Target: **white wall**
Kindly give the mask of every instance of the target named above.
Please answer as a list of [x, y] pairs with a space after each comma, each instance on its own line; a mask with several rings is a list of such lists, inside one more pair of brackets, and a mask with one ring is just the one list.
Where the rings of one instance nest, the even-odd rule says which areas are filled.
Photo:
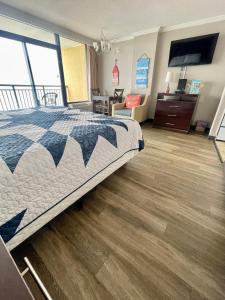
[[[108, 94], [112, 95], [115, 87], [112, 84], [112, 71], [116, 57], [118, 60], [118, 64], [120, 75], [119, 79], [119, 84], [118, 88], [125, 88], [124, 95], [131, 93], [136, 93], [149, 94], [151, 93], [154, 70], [156, 49], [157, 43], [158, 33], [152, 33], [137, 37], [134, 39], [123, 42], [113, 44], [112, 52], [99, 56], [98, 60], [99, 68], [99, 77], [100, 89], [102, 93]], [[135, 81], [136, 63], [137, 59], [145, 53], [151, 58], [149, 72], [149, 83], [147, 88], [143, 90], [137, 90], [135, 86]], [[116, 53], [116, 48], [120, 49], [117, 55]]]
[[[207, 121], [211, 124], [217, 109], [225, 83], [225, 21], [223, 21], [204, 25], [177, 30], [161, 33], [160, 33], [158, 41], [158, 49], [156, 59], [155, 77], [153, 95], [154, 93], [154, 101], [158, 91], [164, 91], [166, 87], [165, 79], [167, 70], [169, 70], [175, 73], [175, 78], [179, 73], [181, 68], [168, 68], [168, 63], [170, 44], [172, 40], [177, 40], [190, 37], [207, 34], [219, 32], [220, 34], [214, 56], [212, 64], [199, 66], [192, 66], [188, 67], [186, 77], [188, 80], [197, 79], [202, 80], [205, 86], [201, 91], [201, 93], [199, 101], [194, 120], [198, 120], [199, 119]], [[175, 90], [177, 86], [177, 81], [172, 86], [173, 90]], [[154, 108], [151, 112], [151, 116], [154, 116]]]
[[[110, 53], [102, 55], [98, 57], [99, 72], [98, 73], [101, 93], [106, 94], [112, 95], [115, 87], [113, 87], [112, 82], [112, 71], [115, 63], [115, 59], [118, 59], [118, 65], [120, 74], [119, 79], [119, 84], [118, 88], [124, 88], [125, 95], [130, 92], [131, 89], [133, 60], [133, 40], [122, 42], [123, 43], [114, 44], [112, 49]], [[117, 46], [120, 51], [117, 55], [116, 51]]]
[[[137, 37], [134, 40], [133, 64], [132, 81], [132, 90], [136, 92], [149, 94], [151, 93], [154, 70], [155, 62], [156, 47], [157, 43], [158, 33], [159, 32], [155, 33], [148, 34]], [[148, 87], [145, 89], [140, 90], [136, 89], [135, 83], [136, 77], [136, 64], [137, 60], [144, 54], [146, 54], [149, 58], [150, 56], [150, 64], [148, 80]]]
[[[216, 49], [214, 56], [213, 63], [209, 65], [196, 66], [188, 67], [187, 76], [188, 80], [197, 79], [202, 80], [205, 86], [201, 91], [201, 95], [199, 101], [194, 120], [201, 119], [207, 121], [211, 124], [213, 120], [225, 83], [225, 21], [218, 22], [165, 32], [148, 34], [120, 43], [114, 44], [114, 48], [119, 47], [120, 51], [118, 64], [120, 71], [120, 86], [125, 88], [126, 93], [135, 91], [135, 77], [136, 61], [138, 57], [144, 53], [148, 54], [151, 59], [149, 78], [149, 87], [145, 90], [140, 90], [136, 92], [151, 94], [149, 114], [149, 118], [154, 118], [157, 93], [165, 91], [166, 86], [165, 79], [168, 68], [168, 61], [170, 45], [171, 41], [174, 40], [212, 33], [219, 32], [220, 34]], [[114, 88], [111, 83], [112, 77], [113, 60], [116, 56], [114, 50], [110, 53], [99, 57], [100, 88], [106, 92], [112, 94]], [[178, 77], [180, 70], [179, 68], [170, 68], [170, 71], [174, 72], [176, 77]], [[171, 85], [171, 92], [177, 88], [177, 81]]]

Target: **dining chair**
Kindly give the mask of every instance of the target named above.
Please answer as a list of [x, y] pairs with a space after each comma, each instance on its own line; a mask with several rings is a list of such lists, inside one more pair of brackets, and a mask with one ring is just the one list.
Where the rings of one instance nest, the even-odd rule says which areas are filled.
[[98, 88], [92, 88], [91, 91], [91, 96], [94, 96], [92, 95], [96, 96], [100, 95], [100, 89]]
[[123, 97], [124, 89], [120, 89], [116, 88], [114, 91], [114, 94], [111, 98], [110, 96], [110, 101], [109, 110], [108, 114], [111, 115], [112, 111], [112, 105], [117, 103], [121, 103], [123, 101]]
[[113, 104], [118, 102], [121, 103], [123, 98], [124, 89], [115, 89], [114, 91], [113, 102], [112, 100]]
[[57, 102], [58, 94], [53, 92], [49, 92], [49, 93], [44, 94], [42, 98], [42, 104], [44, 101], [44, 106], [54, 106], [52, 105], [56, 106], [57, 104]]

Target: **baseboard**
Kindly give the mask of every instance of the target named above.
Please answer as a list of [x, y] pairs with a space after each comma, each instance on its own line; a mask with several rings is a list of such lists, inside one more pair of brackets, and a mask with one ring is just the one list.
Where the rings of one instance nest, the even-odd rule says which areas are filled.
[[90, 104], [93, 102], [86, 100], [88, 101], [80, 101], [68, 102], [68, 105], [73, 104]]
[[218, 155], [221, 163], [225, 163], [224, 162], [219, 149], [216, 143], [216, 141], [214, 138], [214, 145]]
[[[198, 132], [204, 135], [208, 135], [210, 131], [210, 129], [208, 126], [205, 130], [205, 132]], [[153, 123], [154, 121], [154, 119], [152, 118], [148, 118], [145, 122]], [[196, 127], [196, 125], [191, 125], [190, 128], [191, 131], [195, 131]], [[213, 140], [214, 139], [216, 138], [212, 136], [208, 136], [208, 138]], [[197, 134], [197, 131], [196, 132]]]
[[216, 137], [214, 136], [209, 135], [208, 138], [210, 140], [215, 140]]
[[153, 118], [149, 118], [144, 122], [149, 122], [153, 123], [154, 119]]

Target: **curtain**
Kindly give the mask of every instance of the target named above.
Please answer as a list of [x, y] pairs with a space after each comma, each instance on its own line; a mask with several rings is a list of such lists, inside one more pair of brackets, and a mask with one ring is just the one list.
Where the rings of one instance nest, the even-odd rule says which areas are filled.
[[89, 47], [90, 63], [90, 88], [93, 89], [99, 88], [98, 83], [98, 70], [97, 59], [97, 55], [93, 47], [91, 46]]

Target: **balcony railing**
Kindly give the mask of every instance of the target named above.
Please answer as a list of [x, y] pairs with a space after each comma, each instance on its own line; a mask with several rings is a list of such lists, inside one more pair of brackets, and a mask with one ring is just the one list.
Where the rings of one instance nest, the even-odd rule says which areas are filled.
[[[32, 108], [36, 106], [36, 101], [35, 97], [34, 92], [31, 85], [24, 85], [4, 84], [0, 84], [0, 111], [5, 111], [21, 109], [28, 108]], [[43, 96], [49, 93], [57, 93], [56, 106], [63, 106], [63, 101], [61, 89], [61, 86], [55, 85], [35, 85], [36, 95], [37, 95], [37, 99], [41, 105], [45, 105], [44, 104]]]

